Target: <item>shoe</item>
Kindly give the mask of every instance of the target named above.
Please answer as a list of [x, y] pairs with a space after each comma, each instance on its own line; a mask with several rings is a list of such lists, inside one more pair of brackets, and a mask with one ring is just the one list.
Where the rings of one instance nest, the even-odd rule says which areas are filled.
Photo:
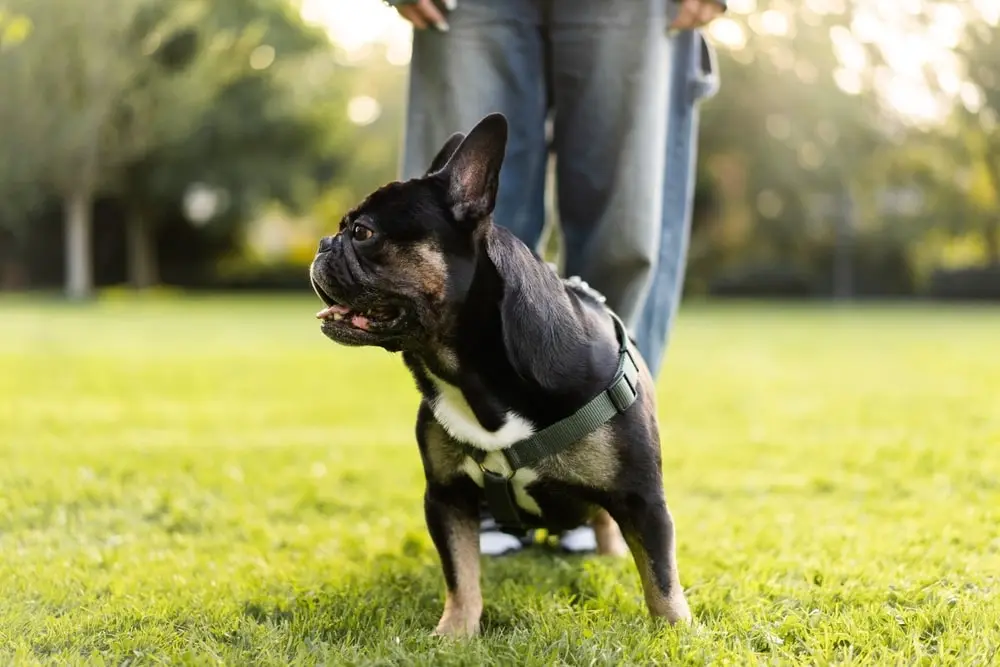
[[593, 528], [589, 525], [585, 525], [562, 533], [559, 537], [559, 545], [562, 550], [572, 554], [586, 554], [596, 552], [597, 548], [596, 534]]
[[535, 531], [529, 530], [520, 535], [502, 530], [493, 518], [484, 512], [481, 518], [479, 539], [480, 553], [485, 556], [497, 557], [514, 553], [522, 550], [534, 541]]

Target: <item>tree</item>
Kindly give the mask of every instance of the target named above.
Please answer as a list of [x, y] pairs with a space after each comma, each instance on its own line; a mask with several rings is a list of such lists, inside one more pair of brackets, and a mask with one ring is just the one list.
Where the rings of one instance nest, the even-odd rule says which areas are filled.
[[276, 201], [294, 208], [310, 201], [318, 165], [330, 160], [337, 152], [330, 136], [344, 105], [338, 86], [333, 85], [330, 46], [324, 33], [306, 25], [284, 0], [235, 0], [215, 4], [200, 26], [208, 34], [253, 26], [259, 37], [246, 70], [216, 91], [209, 105], [204, 105], [188, 133], [133, 160], [126, 169], [120, 196], [131, 217], [130, 229], [146, 232], [145, 242], [136, 241], [133, 232], [132, 284], [141, 285], [152, 282], [156, 272], [149, 237], [159, 222], [158, 212], [171, 203], [183, 200], [193, 184], [222, 195], [229, 215], [214, 216], [211, 231], [227, 233], [218, 227], [245, 221], [247, 212], [263, 201]]
[[41, 184], [59, 195], [65, 212], [66, 294], [73, 299], [87, 298], [93, 289], [90, 247], [92, 205], [99, 191], [120, 188], [129, 164], [186, 134], [219, 89], [248, 68], [249, 58], [260, 37], [252, 27], [204, 34], [198, 26], [211, 7], [209, 0], [88, 0], [9, 0], [10, 9], [32, 21], [32, 32], [21, 44], [0, 54], [0, 87], [7, 95], [0, 117], [5, 130], [2, 151], [17, 158], [6, 184]]
[[704, 181], [713, 181], [724, 205], [712, 224], [701, 224], [692, 247], [693, 273], [703, 266], [717, 267], [727, 262], [796, 265], [815, 272], [818, 258], [837, 248], [833, 265], [849, 269], [860, 243], [878, 243], [906, 252], [943, 228], [983, 234], [984, 245], [996, 249], [1000, 220], [996, 207], [1000, 168], [1000, 134], [995, 131], [1000, 104], [995, 64], [1000, 54], [996, 27], [998, 14], [991, 4], [971, 1], [894, 3], [859, 0], [791, 4], [784, 0], [760, 0], [755, 3], [731, 3], [731, 12], [710, 29], [721, 45], [722, 87], [719, 96], [704, 107], [700, 167]]

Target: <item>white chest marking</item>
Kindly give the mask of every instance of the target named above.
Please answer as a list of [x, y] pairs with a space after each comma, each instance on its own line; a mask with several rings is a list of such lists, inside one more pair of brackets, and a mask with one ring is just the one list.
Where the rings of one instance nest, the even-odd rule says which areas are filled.
[[[533, 434], [534, 426], [527, 420], [513, 412], [507, 412], [503, 425], [497, 431], [489, 431], [480, 424], [460, 389], [449, 384], [434, 376], [429, 376], [439, 392], [431, 406], [436, 419], [454, 439], [490, 453], [483, 463], [487, 469], [503, 474], [509, 474], [509, 466], [499, 451]], [[515, 500], [521, 508], [540, 516], [541, 510], [535, 501], [526, 491], [526, 486], [539, 478], [533, 469], [523, 467], [515, 473], [511, 481]], [[484, 485], [482, 469], [471, 457], [466, 457], [462, 464], [463, 471], [480, 487]]]
[[489, 452], [504, 449], [534, 433], [534, 425], [515, 413], [508, 411], [504, 424], [496, 431], [486, 430], [479, 422], [460, 389], [444, 382], [431, 374], [431, 379], [439, 392], [431, 407], [436, 419], [452, 437], [459, 441]]

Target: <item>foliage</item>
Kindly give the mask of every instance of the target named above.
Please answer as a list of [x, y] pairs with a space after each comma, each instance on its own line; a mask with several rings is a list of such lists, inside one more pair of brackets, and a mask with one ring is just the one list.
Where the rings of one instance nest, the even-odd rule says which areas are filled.
[[206, 105], [215, 91], [233, 77], [233, 62], [246, 60], [252, 44], [252, 34], [220, 33], [198, 45], [196, 26], [210, 6], [196, 0], [168, 3], [151, 0], [124, 3], [111, 0], [78, 3], [61, 0], [33, 0], [9, 3], [30, 18], [34, 27], [29, 38], [3, 56], [0, 68], [1, 84], [7, 95], [2, 118], [8, 140], [16, 143], [3, 149], [20, 157], [17, 164], [27, 181], [43, 183], [59, 193], [115, 187], [129, 161], [189, 131], [197, 115], [190, 112]]
[[315, 182], [317, 169], [337, 157], [338, 149], [330, 140], [338, 118], [343, 116], [343, 94], [332, 83], [333, 70], [326, 38], [315, 29], [306, 27], [286, 3], [274, 0], [242, 0], [238, 2], [216, 3], [210, 21], [202, 27], [209, 34], [255, 26], [260, 33], [258, 53], [274, 61], [261, 69], [246, 68], [242, 75], [218, 91], [211, 104], [200, 111], [191, 131], [181, 139], [148, 154], [130, 166], [130, 190], [135, 196], [156, 201], [180, 201], [191, 183], [201, 183], [224, 192], [240, 214], [220, 221], [242, 223], [260, 203], [277, 200], [294, 207], [304, 204], [314, 192], [310, 184]]
[[[810, 245], [847, 230], [858, 237], [843, 253], [868, 242], [902, 244], [926, 262], [931, 255], [940, 261], [949, 240], [973, 232], [984, 236], [982, 262], [997, 262], [1000, 251], [1000, 142], [994, 129], [1000, 110], [1000, 80], [992, 65], [1000, 55], [1000, 27], [996, 18], [980, 14], [974, 3], [916, 3], [923, 13], [914, 13], [890, 3], [879, 3], [880, 20], [896, 30], [902, 25], [911, 37], [939, 37], [951, 24], [943, 10], [959, 11], [965, 22], [952, 49], [940, 52], [940, 68], [911, 71], [889, 47], [894, 42], [871, 28], [876, 3], [857, 0], [841, 3], [810, 3], [794, 9], [782, 1], [760, 2], [751, 14], [732, 13], [727, 20], [741, 26], [747, 43], [720, 50], [723, 88], [703, 109], [700, 175], [719, 204], [699, 209], [692, 251], [693, 284], [702, 283], [705, 271], [726, 272], [735, 265], [810, 262]], [[909, 116], [894, 107], [902, 87], [911, 97], [926, 88], [926, 105], [934, 104], [935, 117]]]
[[677, 523], [680, 568], [699, 626], [679, 633], [648, 623], [637, 574], [629, 563], [542, 553], [484, 562], [485, 637], [462, 645], [427, 637], [443, 605], [443, 582], [421, 512], [422, 474], [412, 435], [417, 393], [398, 359], [380, 351], [337, 348], [317, 331], [315, 299], [172, 299], [115, 297], [87, 309], [4, 300], [0, 344], [0, 551], [0, 662], [7, 664], [99, 662], [269, 664], [913, 664], [920, 663], [989, 664], [1000, 635], [998, 522], [1000, 518], [1000, 415], [995, 408], [1000, 356], [986, 353], [1000, 337], [998, 313], [949, 307], [881, 309], [682, 308], [660, 394], [666, 489]]
[[130, 255], [142, 257], [147, 273], [155, 269], [152, 229], [161, 221], [158, 211], [174, 209], [196, 184], [217, 195], [223, 210], [214, 211], [216, 221], [245, 221], [257, 202], [275, 200], [300, 206], [314, 195], [317, 165], [337, 155], [327, 139], [337, 95], [330, 84], [329, 45], [321, 31], [307, 27], [288, 3], [280, 0], [231, 0], [222, 4], [205, 0], [142, 0], [126, 3], [110, 0], [82, 3], [63, 0], [10, 0], [11, 7], [30, 19], [34, 28], [29, 37], [0, 56], [0, 86], [10, 93], [0, 112], [0, 121], [8, 130], [0, 143], [0, 192], [6, 225], [23, 229], [53, 196], [64, 200], [71, 290], [86, 295], [89, 279], [89, 217], [98, 195], [117, 197], [127, 211]]

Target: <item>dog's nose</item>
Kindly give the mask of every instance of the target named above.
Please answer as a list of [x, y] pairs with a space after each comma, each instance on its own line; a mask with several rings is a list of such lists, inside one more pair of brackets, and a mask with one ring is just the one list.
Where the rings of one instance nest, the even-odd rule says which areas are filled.
[[321, 253], [327, 252], [331, 250], [333, 245], [333, 236], [326, 236], [321, 239], [319, 243], [318, 252]]

